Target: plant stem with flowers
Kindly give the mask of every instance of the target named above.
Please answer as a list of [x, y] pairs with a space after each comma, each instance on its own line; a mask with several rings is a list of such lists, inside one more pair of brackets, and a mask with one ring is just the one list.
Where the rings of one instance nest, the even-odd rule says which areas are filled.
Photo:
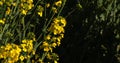
[[[58, 46], [60, 46], [61, 40], [64, 36], [65, 31], [64, 28], [66, 25], [66, 21], [64, 17], [60, 16], [60, 14], [65, 4], [66, 0], [59, 0], [51, 1], [53, 0], [48, 1], [40, 0], [34, 1], [36, 0], [1, 0], [0, 3], [0, 62], [5, 63], [13, 63], [17, 62], [34, 63], [38, 62], [41, 63], [47, 62], [56, 63], [58, 62], [59, 58], [57, 54], [53, 52], [53, 49], [57, 47]], [[37, 25], [41, 26], [41, 28], [37, 29]], [[39, 25], [40, 24], [42, 25]]]

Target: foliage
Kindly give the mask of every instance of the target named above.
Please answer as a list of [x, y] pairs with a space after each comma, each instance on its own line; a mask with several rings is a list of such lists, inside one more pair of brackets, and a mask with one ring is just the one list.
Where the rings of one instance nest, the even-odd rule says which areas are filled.
[[[120, 1], [118, 0], [79, 0], [82, 7], [83, 8], [79, 9], [78, 8], [77, 6], [76, 8], [77, 0], [69, 0], [68, 2], [67, 0], [66, 7], [65, 5], [63, 12], [64, 10], [63, 15], [66, 16], [67, 23], [68, 23], [66, 27], [66, 32], [64, 41], [65, 41], [62, 46], [64, 50], [63, 49], [64, 53], [60, 55], [62, 55], [66, 57], [62, 59], [64, 61], [60, 63], [65, 63], [69, 62], [70, 59], [71, 61], [71, 63], [116, 63], [120, 61], [115, 61], [116, 59], [119, 60], [119, 50], [120, 36], [119, 38], [120, 32], [119, 34], [120, 30], [119, 28], [120, 24]], [[87, 61], [84, 61], [85, 60]]]

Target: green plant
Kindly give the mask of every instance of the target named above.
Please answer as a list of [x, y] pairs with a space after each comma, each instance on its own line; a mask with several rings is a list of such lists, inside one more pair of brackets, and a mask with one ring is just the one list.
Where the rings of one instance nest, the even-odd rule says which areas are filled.
[[[65, 4], [66, 0], [53, 0], [55, 1], [49, 0], [51, 1], [37, 0], [1, 0], [0, 3], [0, 62], [7, 63], [21, 62], [30, 63], [34, 63], [38, 62], [42, 63], [47, 62], [52, 62], [57, 63], [58, 59], [59, 59], [57, 54], [53, 52], [53, 48], [55, 48], [60, 45], [60, 42], [63, 37], [64, 39], [64, 28], [66, 25], [66, 21], [60, 14]], [[37, 25], [41, 26], [39, 29], [37, 26]]]

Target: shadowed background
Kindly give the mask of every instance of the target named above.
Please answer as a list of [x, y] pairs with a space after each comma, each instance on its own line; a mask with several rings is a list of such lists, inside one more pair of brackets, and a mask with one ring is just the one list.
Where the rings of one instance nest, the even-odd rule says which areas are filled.
[[[112, 1], [108, 0], [104, 1], [105, 0], [80, 0], [80, 5], [81, 3], [82, 7], [81, 9], [75, 5], [79, 3], [77, 3], [77, 0], [67, 0], [66, 4], [62, 12], [64, 12], [60, 15], [64, 15], [62, 16], [66, 17], [67, 23], [67, 25], [65, 29], [65, 37], [62, 41], [62, 42], [61, 46], [54, 50], [59, 54], [60, 58], [60, 63], [119, 63], [116, 56], [119, 52], [116, 51], [118, 45], [120, 41], [120, 38], [116, 38], [116, 35], [120, 34], [120, 32], [119, 34], [120, 28], [119, 30], [120, 23], [117, 23], [117, 19], [119, 22], [120, 18], [120, 12], [119, 14], [120, 9], [116, 7], [120, 4], [120, 2], [117, 0], [116, 0], [117, 2]], [[117, 8], [117, 10], [114, 9]]]

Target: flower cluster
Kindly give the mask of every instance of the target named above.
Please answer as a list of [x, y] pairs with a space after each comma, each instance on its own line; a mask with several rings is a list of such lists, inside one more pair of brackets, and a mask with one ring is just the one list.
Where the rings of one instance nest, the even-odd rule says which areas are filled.
[[[29, 10], [32, 9], [33, 5], [34, 7], [33, 0], [19, 0], [19, 2], [16, 0], [1, 0], [0, 3], [1, 7], [3, 4], [7, 5], [6, 11], [6, 15], [8, 15], [12, 12], [10, 11], [18, 11], [22, 13], [24, 15], [26, 15]], [[17, 6], [18, 10], [16, 10], [16, 8]], [[13, 8], [14, 8], [14, 9], [13, 10]]]
[[[57, 54], [55, 53], [54, 53], [53, 49], [60, 45], [62, 37], [63, 39], [64, 37], [64, 32], [65, 32], [64, 28], [66, 25], [66, 19], [61, 16], [59, 16], [62, 9], [63, 9], [62, 6], [65, 7], [62, 5], [64, 2], [64, 0], [47, 1], [43, 0], [5, 0], [0, 0], [0, 38], [0, 62], [5, 63], [25, 63], [23, 62], [31, 63], [29, 62], [36, 63], [36, 62], [43, 63], [57, 63], [58, 59], [59, 59]], [[41, 25], [38, 24], [43, 24]], [[36, 29], [41, 29], [39, 30]]]
[[52, 48], [56, 48], [55, 47], [60, 45], [60, 41], [63, 37], [64, 39], [64, 28], [66, 24], [66, 20], [62, 17], [60, 17], [62, 16], [58, 17], [54, 19], [53, 18], [53, 23], [51, 23], [51, 25], [48, 29], [48, 33], [49, 31], [48, 35], [46, 35], [44, 39], [46, 41], [44, 41], [42, 46], [41, 47], [45, 48], [43, 50], [47, 52], [50, 51], [52, 52]]
[[[33, 54], [34, 56], [35, 52], [33, 48], [33, 44], [34, 40], [25, 39], [21, 41], [23, 42], [20, 44], [21, 49], [24, 54], [20, 56], [20, 60], [23, 61], [25, 59], [30, 59], [30, 54]], [[25, 54], [27, 55], [24, 55]]]
[[38, 15], [41, 17], [42, 17], [44, 9], [40, 4], [39, 6], [37, 6]]
[[60, 16], [60, 17], [55, 18], [53, 21], [53, 22], [50, 27], [48, 31], [52, 32], [54, 35], [57, 35], [65, 33], [64, 32], [64, 28], [66, 24], [66, 20], [64, 18]]
[[0, 49], [0, 59], [4, 58], [3, 59], [5, 60], [1, 60], [5, 63], [13, 63], [18, 61], [19, 60], [20, 52], [22, 51], [20, 47], [18, 45], [14, 44], [11, 44], [9, 43], [4, 46], [1, 46]]
[[[57, 54], [54, 53], [53, 55], [53, 48], [56, 48], [56, 46], [59, 46], [62, 38], [64, 38], [64, 31], [65, 33], [64, 28], [66, 25], [66, 20], [62, 17], [61, 16], [53, 19], [53, 23], [51, 23], [50, 27], [48, 29], [48, 34], [44, 37], [44, 41], [43, 42], [41, 47], [40, 45], [41, 50], [42, 48], [44, 52], [47, 52], [47, 55], [46, 56], [48, 59], [53, 61], [56, 62], [58, 61], [58, 57]], [[53, 58], [53, 56], [55, 57], [57, 58]]]
[[[4, 46], [1, 46], [0, 49], [0, 59], [4, 58], [2, 59], [4, 59], [3, 62], [12, 63], [17, 62], [19, 60], [24, 61], [22, 60], [30, 58], [30, 54], [33, 54], [34, 56], [35, 52], [33, 49], [33, 42], [36, 40], [31, 40], [25, 39], [21, 41], [23, 42], [19, 45], [13, 44], [14, 43], [11, 44], [9, 43]], [[23, 54], [20, 53], [25, 53]], [[27, 55], [24, 55], [25, 54]]]
[[26, 15], [29, 10], [32, 9], [33, 5], [34, 7], [33, 0], [21, 0], [20, 6], [21, 10], [20, 8], [22, 14], [25, 15]]
[[23, 51], [26, 52], [31, 53], [33, 49], [33, 40], [29, 40], [26, 39], [22, 40], [22, 44], [19, 45], [21, 46]]

